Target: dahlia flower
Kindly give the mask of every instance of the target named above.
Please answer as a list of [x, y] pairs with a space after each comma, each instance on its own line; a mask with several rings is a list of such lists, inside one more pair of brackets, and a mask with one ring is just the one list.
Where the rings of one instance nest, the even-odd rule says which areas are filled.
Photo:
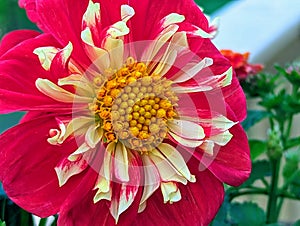
[[0, 138], [0, 178], [9, 197], [24, 209], [41, 217], [59, 214], [58, 225], [207, 225], [213, 219], [223, 200], [224, 192], [223, 183], [235, 186], [240, 185], [249, 175], [251, 168], [247, 138], [239, 123], [246, 117], [245, 97], [229, 63], [214, 46], [211, 41], [216, 28], [210, 25], [198, 6], [191, 0], [136, 1], [66, 0], [19, 0], [20, 6], [25, 8], [29, 17], [43, 32], [25, 30], [12, 32], [2, 39], [0, 51], [0, 104], [2, 114], [20, 110], [27, 112], [19, 124], [3, 133]]

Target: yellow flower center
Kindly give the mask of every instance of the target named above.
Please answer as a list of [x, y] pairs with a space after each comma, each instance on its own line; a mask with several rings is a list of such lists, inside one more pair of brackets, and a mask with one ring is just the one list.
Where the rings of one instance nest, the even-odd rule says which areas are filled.
[[105, 142], [120, 141], [129, 148], [139, 151], [143, 153], [151, 150], [161, 143], [166, 137], [168, 131], [167, 126], [167, 121], [172, 119], [177, 116], [174, 108], [178, 100], [177, 96], [171, 89], [171, 83], [170, 81], [155, 74], [150, 74], [145, 63], [139, 62], [135, 62], [133, 58], [128, 58], [126, 63], [121, 69], [107, 77], [106, 81], [102, 82], [100, 77], [94, 80], [95, 87], [99, 87], [94, 103], [90, 105], [90, 109], [95, 115], [100, 122], [104, 130]]

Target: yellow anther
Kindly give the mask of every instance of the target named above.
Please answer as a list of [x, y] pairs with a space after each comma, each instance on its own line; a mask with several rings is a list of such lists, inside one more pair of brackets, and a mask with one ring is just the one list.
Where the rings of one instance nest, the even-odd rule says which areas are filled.
[[144, 108], [142, 108], [144, 107], [140, 108], [138, 112], [139, 112], [140, 115], [144, 115], [146, 112]]
[[139, 94], [140, 91], [138, 87], [133, 87], [133, 90], [132, 90], [134, 94]]
[[111, 132], [107, 132], [106, 134], [105, 132], [105, 138], [106, 136], [107, 140], [111, 142], [116, 140], [116, 138], [115, 134]]
[[147, 139], [149, 136], [149, 134], [145, 131], [141, 131], [138, 136], [140, 139]]
[[139, 135], [139, 129], [136, 127], [132, 127], [129, 129], [132, 135], [136, 137]]
[[128, 80], [128, 84], [135, 82], [136, 82], [137, 79], [134, 77], [128, 77], [127, 82]]
[[153, 106], [149, 105], [149, 101], [148, 100], [148, 104], [144, 106], [144, 109], [147, 111], [151, 111], [152, 107]]
[[146, 66], [145, 64], [140, 62], [141, 63], [137, 63], [136, 68], [137, 70], [141, 72], [145, 72], [147, 67]]
[[113, 100], [114, 99], [110, 96], [106, 96], [103, 98], [103, 102], [105, 106], [112, 106]]
[[154, 135], [158, 133], [160, 130], [160, 129], [159, 125], [155, 124], [151, 124], [149, 127], [149, 129], [152, 135], [153, 133]]
[[102, 119], [107, 119], [111, 117], [111, 114], [109, 109], [104, 109], [106, 108], [102, 109], [101, 108], [99, 115]]
[[131, 127], [133, 127], [137, 125], [137, 121], [135, 120], [131, 120], [129, 124], [130, 124]]
[[141, 130], [143, 126], [143, 125], [139, 123], [135, 126], [140, 130]]
[[149, 76], [143, 78], [142, 77], [141, 82], [143, 86], [147, 86], [151, 85], [152, 81], [152, 78]]
[[91, 104], [89, 104], [89, 110], [93, 112], [96, 112], [98, 109], [98, 105], [97, 105], [93, 103]]
[[124, 93], [123, 93], [121, 97], [121, 98], [123, 101], [127, 101], [129, 99], [128, 94]]
[[140, 108], [138, 105], [134, 105], [133, 107], [133, 111], [136, 112], [137, 112], [141, 109]]
[[126, 131], [122, 131], [118, 134], [120, 139], [127, 139], [129, 137], [129, 133]]
[[148, 101], [144, 99], [142, 100], [141, 100], [139, 105], [141, 106], [145, 106], [148, 102]]
[[163, 109], [159, 109], [158, 111], [157, 109], [157, 114], [156, 114], [158, 118], [161, 118], [166, 117], [166, 111]]
[[143, 131], [148, 131], [149, 127], [148, 129], [148, 126], [144, 125], [142, 128]]
[[153, 106], [155, 104], [155, 100], [152, 99], [151, 98], [148, 102], [149, 105]]
[[120, 89], [113, 89], [110, 91], [110, 95], [114, 98], [116, 98], [119, 94], [121, 91]]
[[155, 109], [151, 109], [150, 111], [151, 115], [156, 115], [156, 110]]
[[138, 120], [140, 116], [141, 115], [137, 112], [133, 112], [132, 115], [134, 119]]
[[127, 102], [123, 102], [120, 104], [120, 108], [126, 109], [128, 107], [128, 103]]
[[146, 112], [144, 115], [144, 116], [146, 119], [150, 119], [152, 116], [153, 115], [149, 112]]
[[132, 66], [135, 62], [134, 58], [132, 57], [128, 57], [126, 61], [126, 65], [128, 66]]
[[111, 122], [109, 121], [108, 121], [104, 123], [103, 128], [103, 129], [107, 131], [111, 131], [113, 127]]
[[145, 119], [142, 115], [140, 118], [139, 116], [138, 122], [142, 124], [145, 122]]
[[114, 88], [117, 87], [118, 84], [116, 80], [110, 80], [112, 81], [108, 81], [106, 84], [107, 89], [109, 89], [109, 90]]
[[151, 122], [151, 120], [150, 119], [146, 119], [144, 125], [145, 125], [149, 126]]
[[103, 88], [99, 89], [101, 90], [98, 90], [97, 94], [97, 98], [99, 99], [105, 96], [106, 92], [107, 91]]
[[161, 107], [157, 104], [154, 104], [153, 107], [153, 109], [157, 110]]

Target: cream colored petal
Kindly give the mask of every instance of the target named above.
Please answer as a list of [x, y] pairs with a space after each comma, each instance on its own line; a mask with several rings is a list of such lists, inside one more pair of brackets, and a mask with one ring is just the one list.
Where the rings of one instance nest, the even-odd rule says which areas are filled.
[[114, 167], [115, 177], [121, 181], [123, 182], [127, 182], [129, 181], [128, 162], [128, 152], [125, 146], [120, 142], [118, 142], [116, 146], [114, 160]]
[[66, 128], [66, 132], [63, 138], [63, 140], [65, 140], [72, 134], [74, 134], [76, 136], [84, 135], [91, 124], [94, 124], [95, 126], [95, 119], [90, 117], [80, 116], [81, 117], [76, 117], [71, 120], [68, 124]]
[[96, 203], [100, 201], [101, 200], [106, 200], [111, 201], [112, 195], [112, 191], [110, 185], [111, 182], [103, 177], [99, 176], [98, 180], [94, 188], [97, 191], [93, 199], [93, 202]]
[[141, 207], [140, 211], [142, 211], [143, 207], [145, 207], [146, 200], [158, 189], [161, 181], [160, 178], [160, 176], [156, 167], [150, 158], [146, 155], [142, 155], [143, 166], [144, 172], [144, 179], [143, 194], [140, 201], [140, 207]]
[[197, 86], [178, 86], [172, 87], [172, 90], [177, 93], [189, 93], [198, 92], [207, 91], [211, 90], [215, 88], [220, 88], [225, 87], [231, 84], [232, 78], [232, 68], [231, 66], [228, 70], [220, 75], [211, 76], [203, 79], [202, 81], [196, 81], [198, 82]]
[[204, 130], [203, 129], [200, 125], [190, 121], [173, 119], [173, 120], [168, 121], [168, 127], [172, 132], [181, 137], [189, 139], [199, 140], [204, 138], [205, 136]]
[[203, 69], [212, 65], [213, 63], [213, 59], [209, 58], [205, 58], [199, 62], [195, 63], [192, 63], [188, 64], [181, 69], [181, 72], [178, 73], [172, 77], [172, 81], [175, 83], [181, 83], [187, 81], [192, 78]]
[[202, 38], [207, 38], [211, 39], [215, 36], [214, 35], [206, 32], [202, 29], [194, 25], [192, 26], [196, 29], [193, 31], [189, 31], [188, 33], [193, 35], [200, 36]]
[[209, 155], [213, 156], [214, 150], [214, 142], [209, 140], [205, 140], [202, 145], [201, 144], [199, 148], [200, 148], [205, 151], [205, 153], [209, 154]]
[[100, 71], [102, 73], [104, 73], [105, 69], [109, 68], [110, 66], [110, 62], [109, 53], [105, 50], [101, 48], [95, 46], [94, 42], [92, 38], [92, 34], [90, 29], [88, 26], [86, 29], [81, 32], [81, 37], [82, 41], [86, 44], [84, 46], [87, 54], [91, 60], [97, 67]]
[[133, 8], [128, 5], [122, 5], [121, 8], [121, 20], [125, 22], [125, 23], [131, 18], [135, 15], [135, 12]]
[[225, 131], [229, 129], [238, 123], [239, 122], [234, 122], [230, 120], [226, 117], [222, 115], [219, 114], [209, 119], [200, 118], [200, 123], [205, 125], [206, 123], [208, 127], [209, 126], [213, 126], [212, 127], [220, 130], [221, 131]]
[[141, 61], [146, 62], [148, 66], [153, 60], [159, 51], [166, 43], [176, 32], [178, 30], [179, 26], [175, 24], [169, 26], [160, 33], [149, 45], [143, 54], [142, 57]]
[[227, 130], [222, 133], [212, 136], [209, 137], [209, 141], [210, 140], [217, 144], [221, 146], [224, 146], [232, 139], [233, 135]]
[[172, 182], [168, 182], [166, 183], [162, 183], [161, 186], [161, 190], [163, 195], [164, 203], [170, 202], [168, 203], [172, 204], [174, 202], [180, 201], [181, 199], [181, 195], [180, 191], [177, 186], [176, 183]]
[[201, 140], [193, 140], [181, 137], [172, 132], [169, 131], [169, 133], [176, 141], [182, 145], [187, 147], [194, 148], [199, 146], [204, 142]]
[[74, 101], [79, 102], [89, 103], [92, 102], [92, 98], [86, 97], [81, 97], [74, 94], [58, 86], [49, 80], [48, 79], [44, 79], [38, 78], [35, 84], [38, 90], [47, 96], [51, 97], [51, 98], [60, 102], [69, 103], [73, 103]]
[[73, 161], [69, 161], [68, 159], [63, 160], [63, 162], [59, 165], [55, 167], [55, 170], [58, 178], [59, 184], [60, 187], [64, 185], [71, 177], [80, 173], [88, 167], [89, 163], [90, 160], [93, 155], [93, 151], [86, 153], [77, 157], [77, 159]]
[[165, 157], [173, 166], [178, 172], [188, 180], [192, 182], [194, 182], [194, 176], [193, 178], [188, 168], [184, 159], [180, 153], [172, 146], [168, 144], [164, 143], [162, 143], [157, 147]]
[[170, 181], [174, 181], [179, 182], [183, 184], [187, 184], [187, 182], [186, 178], [182, 176], [180, 172], [177, 171], [175, 167], [171, 165], [167, 159], [158, 151], [154, 149], [149, 154], [149, 158], [150, 158], [157, 169], [159, 173], [161, 180], [162, 181], [166, 182]]
[[76, 92], [79, 96], [81, 94], [86, 96], [91, 97], [94, 95], [94, 88], [92, 87], [90, 82], [81, 74], [71, 74], [70, 76], [63, 78], [62, 78], [58, 80], [58, 84], [59, 86], [70, 85], [75, 87], [76, 88]]
[[95, 25], [97, 21], [100, 21], [101, 17], [100, 4], [98, 3], [93, 3], [93, 1], [89, 0], [89, 3], [86, 11], [83, 16], [83, 22], [87, 24], [85, 25], [89, 27]]
[[[63, 122], [57, 118], [56, 119], [56, 120], [59, 126], [59, 129], [50, 129], [49, 134], [50, 134], [51, 137], [47, 139], [48, 143], [52, 144], [53, 145], [62, 144], [64, 140], [65, 139], [63, 139], [66, 133], [66, 128]], [[53, 133], [54, 135], [55, 136], [51, 136]]]
[[92, 124], [88, 129], [85, 136], [85, 141], [89, 147], [93, 148], [101, 141], [103, 134], [103, 129], [99, 127], [101, 126], [98, 124], [99, 125]]
[[165, 28], [173, 24], [175, 24], [183, 22], [185, 19], [186, 18], [182, 15], [176, 13], [172, 13], [166, 16], [166, 17], [162, 19], [162, 27]]
[[58, 53], [59, 49], [55, 47], [49, 46], [45, 46], [47, 47], [41, 47], [37, 48], [32, 52], [37, 55], [41, 64], [41, 65], [46, 71], [50, 70], [50, 68], [52, 61], [57, 53]]
[[77, 150], [70, 155], [68, 156], [68, 160], [74, 162], [72, 161], [76, 161], [78, 158], [78, 156], [84, 153], [89, 151], [90, 150], [91, 150], [90, 146], [85, 143], [84, 143], [80, 145]]

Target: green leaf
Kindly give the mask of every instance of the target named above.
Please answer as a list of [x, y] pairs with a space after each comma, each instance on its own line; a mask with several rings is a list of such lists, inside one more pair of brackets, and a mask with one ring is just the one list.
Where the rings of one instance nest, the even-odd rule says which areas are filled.
[[270, 176], [271, 174], [271, 167], [269, 161], [265, 160], [258, 160], [252, 164], [252, 170], [251, 174], [249, 178], [241, 187], [246, 187], [253, 184], [256, 180], [261, 179], [267, 176]]
[[292, 226], [300, 226], [300, 218], [299, 220], [295, 222]]
[[299, 170], [296, 176], [290, 185], [290, 192], [294, 194], [297, 198], [300, 198], [300, 172]]
[[269, 113], [265, 111], [255, 110], [249, 110], [247, 113], [247, 117], [242, 123], [243, 128], [246, 130], [247, 130], [260, 121], [265, 118], [269, 116], [270, 115]]
[[267, 151], [267, 145], [266, 141], [258, 140], [249, 140], [250, 149], [251, 153], [251, 157], [252, 161], [259, 157], [262, 154]]
[[299, 168], [298, 164], [300, 160], [299, 151], [294, 149], [295, 150], [290, 150], [286, 152], [285, 153], [286, 162], [283, 169], [283, 175], [286, 180], [288, 180]]
[[2, 221], [1, 220], [0, 218], [0, 226], [6, 226], [6, 223]]
[[259, 226], [264, 226], [265, 224], [266, 218], [264, 210], [259, 207], [256, 203], [249, 202], [245, 202], [243, 203], [232, 203], [230, 210], [230, 217], [232, 224], [232, 225], [243, 226], [254, 226], [252, 225]]

